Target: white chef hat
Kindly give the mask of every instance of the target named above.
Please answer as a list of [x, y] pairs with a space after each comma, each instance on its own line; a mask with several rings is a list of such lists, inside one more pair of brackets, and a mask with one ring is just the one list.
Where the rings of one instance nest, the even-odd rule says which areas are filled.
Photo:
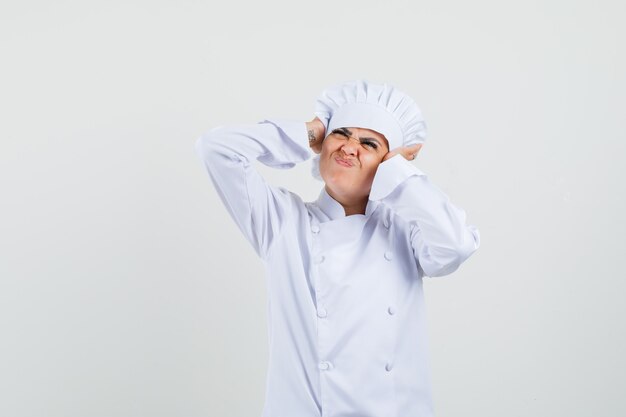
[[[335, 128], [346, 127], [355, 127], [371, 129], [385, 136], [388, 142], [390, 151], [399, 146], [408, 146], [424, 142], [426, 137], [426, 126], [420, 110], [412, 98], [388, 83], [380, 84], [371, 83], [366, 80], [354, 80], [326, 88], [317, 98], [315, 108], [315, 115], [325, 124], [327, 137]], [[312, 174], [317, 180], [322, 180], [319, 170], [319, 154], [315, 154], [312, 161]]]

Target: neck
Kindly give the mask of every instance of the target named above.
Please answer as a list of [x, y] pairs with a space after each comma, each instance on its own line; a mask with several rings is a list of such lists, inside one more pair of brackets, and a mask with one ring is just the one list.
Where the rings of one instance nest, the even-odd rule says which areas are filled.
[[326, 191], [331, 197], [342, 205], [344, 209], [346, 217], [355, 214], [365, 214], [369, 196], [361, 197], [357, 197], [341, 195], [335, 193], [326, 186]]

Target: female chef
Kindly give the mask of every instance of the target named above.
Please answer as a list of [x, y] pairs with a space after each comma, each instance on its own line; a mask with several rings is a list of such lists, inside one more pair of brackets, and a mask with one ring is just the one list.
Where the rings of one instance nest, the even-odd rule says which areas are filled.
[[[479, 248], [480, 239], [477, 227], [465, 224], [466, 216], [413, 162], [424, 142], [426, 129], [420, 110], [411, 98], [389, 84], [375, 84], [361, 79], [336, 85], [324, 90], [316, 102], [315, 118], [309, 122], [267, 119], [258, 123], [216, 127], [197, 139], [196, 149], [227, 211], [264, 263], [268, 295], [268, 325], [269, 359], [263, 417], [433, 417], [426, 315], [423, 288], [423, 277], [440, 277], [452, 273]], [[316, 201], [304, 202], [295, 192], [267, 183], [252, 165], [255, 160], [277, 169], [288, 169], [313, 157], [313, 176], [325, 182]]]

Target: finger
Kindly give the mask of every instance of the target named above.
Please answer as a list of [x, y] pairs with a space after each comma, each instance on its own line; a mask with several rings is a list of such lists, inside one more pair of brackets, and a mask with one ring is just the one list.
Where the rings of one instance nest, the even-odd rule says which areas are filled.
[[417, 155], [417, 152], [419, 149], [417, 151], [413, 149], [414, 150], [411, 150], [407, 151], [405, 155], [406, 159], [410, 160], [411, 161], [415, 159]]
[[410, 159], [414, 159], [418, 156], [417, 155], [421, 149], [423, 144], [420, 143], [418, 144], [413, 145], [410, 147], [412, 158]]

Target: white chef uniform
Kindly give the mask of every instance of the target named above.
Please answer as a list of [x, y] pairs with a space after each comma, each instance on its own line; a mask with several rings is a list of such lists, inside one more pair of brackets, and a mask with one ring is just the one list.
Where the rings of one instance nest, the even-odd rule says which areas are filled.
[[263, 417], [433, 417], [426, 321], [422, 282], [424, 276], [437, 277], [452, 273], [479, 247], [479, 229], [465, 223], [465, 212], [452, 204], [444, 193], [430, 182], [428, 176], [399, 154], [379, 164], [365, 213], [346, 216], [343, 207], [322, 188], [317, 201], [305, 202], [290, 190], [268, 184], [252, 165], [255, 159], [270, 167], [287, 169], [312, 157], [305, 122], [273, 119], [253, 124], [225, 126], [212, 129], [197, 140], [196, 149], [227, 210], [265, 264], [268, 295], [269, 360]]

